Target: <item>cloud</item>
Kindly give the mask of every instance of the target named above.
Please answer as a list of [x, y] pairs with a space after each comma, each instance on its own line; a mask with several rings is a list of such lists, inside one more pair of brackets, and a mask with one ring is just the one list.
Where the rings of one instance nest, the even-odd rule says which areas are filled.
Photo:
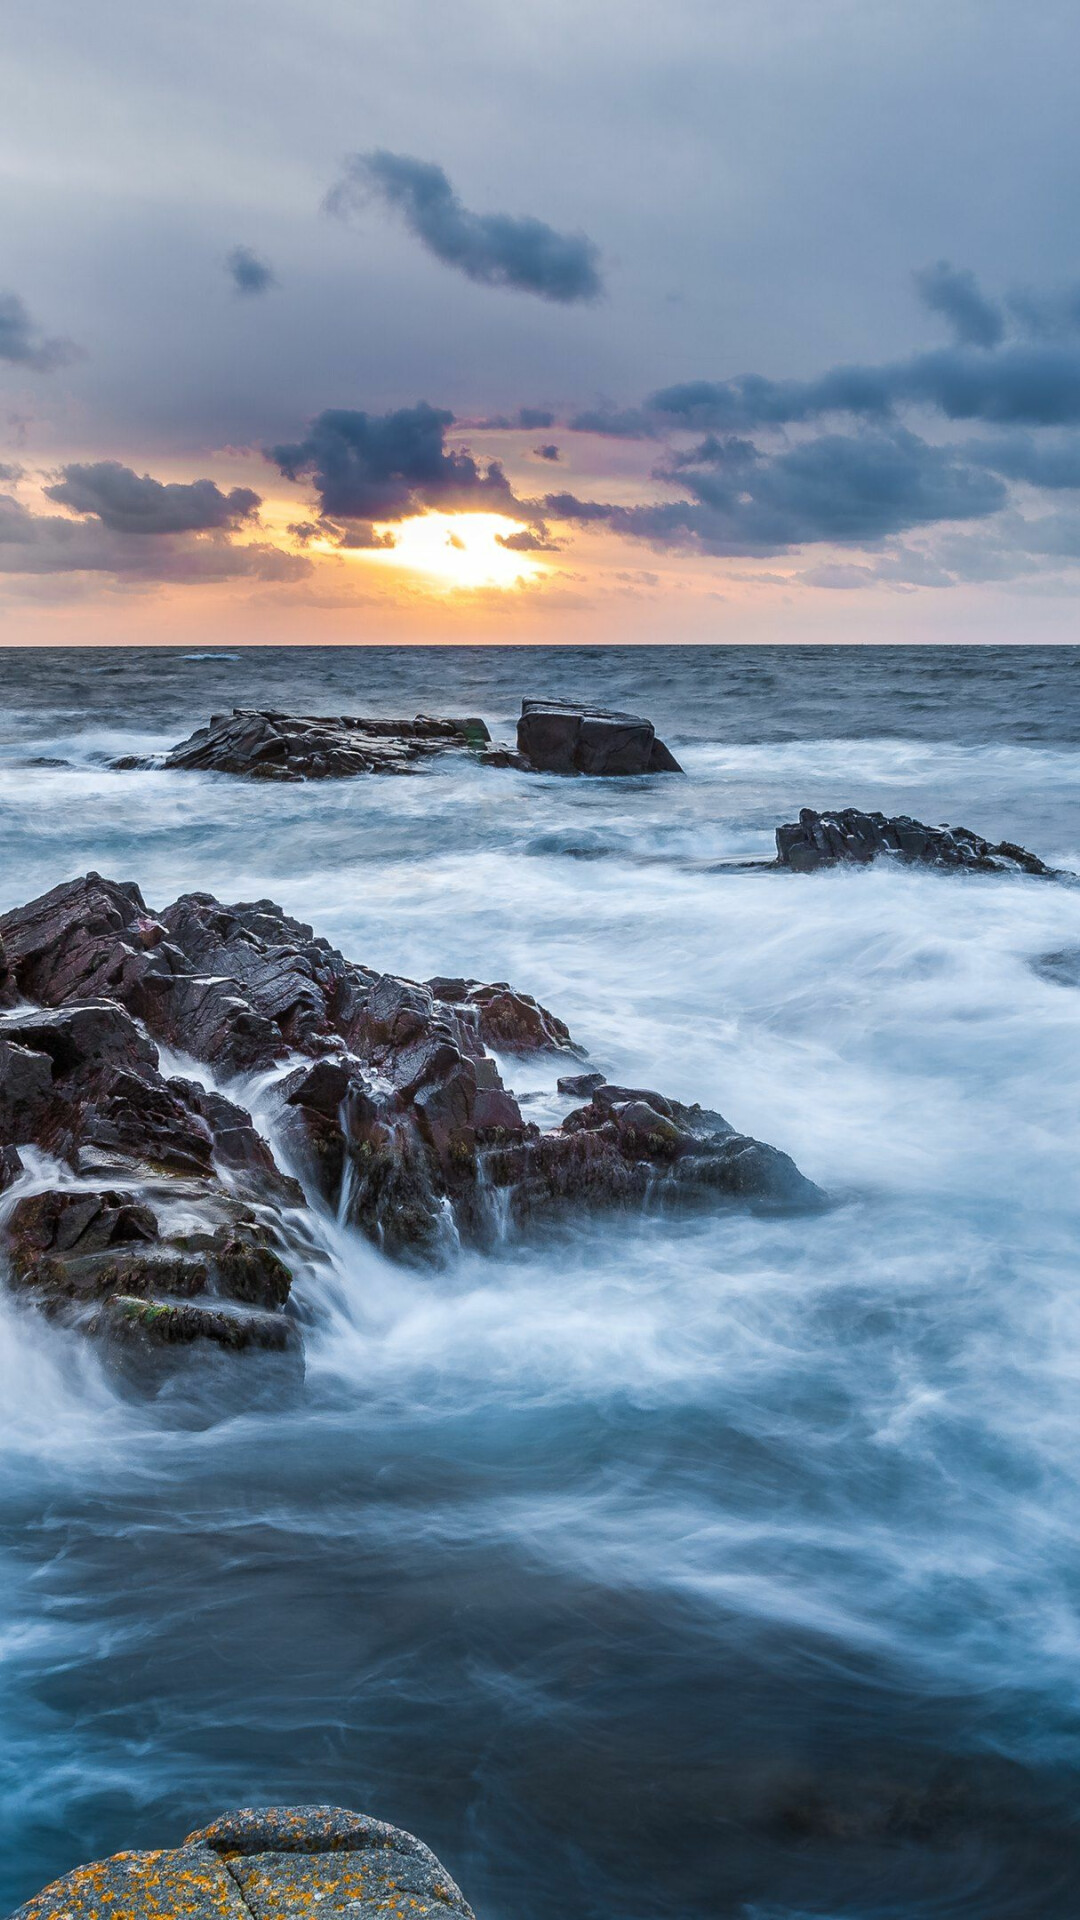
[[619, 409], [602, 407], [580, 411], [567, 422], [571, 430], [616, 438], [632, 438], [651, 439], [657, 436], [657, 423], [649, 414], [640, 408]]
[[1080, 435], [1066, 435], [1041, 444], [1029, 433], [1017, 432], [997, 439], [972, 441], [965, 450], [968, 456], [1007, 478], [1051, 491], [1080, 487]]
[[517, 423], [520, 428], [530, 431], [549, 430], [555, 423], [555, 414], [547, 409], [524, 406], [519, 409], [517, 416]]
[[533, 448], [533, 453], [538, 457], [549, 462], [558, 462], [561, 456], [558, 445], [554, 443], [545, 443]]
[[276, 284], [276, 277], [271, 267], [257, 256], [252, 249], [242, 245], [238, 245], [231, 250], [226, 259], [226, 268], [232, 279], [237, 292], [244, 296], [256, 296], [266, 292]]
[[551, 538], [546, 528], [541, 526], [535, 529], [521, 529], [507, 535], [495, 534], [496, 543], [510, 551], [523, 552], [547, 552], [560, 550], [562, 543]]
[[279, 582], [294, 581], [310, 570], [312, 564], [303, 555], [287, 552], [265, 542], [236, 543], [223, 531], [189, 534], [132, 534], [115, 530], [96, 517], [76, 521], [66, 516], [35, 514], [8, 495], [0, 494], [0, 575], [102, 574], [145, 584], [204, 584], [239, 578]]
[[553, 518], [579, 522], [604, 521], [615, 530], [661, 547], [682, 547], [716, 555], [768, 555], [810, 543], [865, 544], [917, 526], [982, 517], [997, 511], [1007, 500], [1006, 488], [995, 474], [964, 463], [950, 450], [937, 447], [902, 429], [863, 428], [859, 433], [822, 435], [768, 456], [743, 441], [708, 441], [657, 471], [657, 478], [679, 481], [690, 498], [632, 506], [582, 501], [568, 494], [546, 496], [543, 509]]
[[1035, 339], [1062, 339], [1080, 333], [1080, 285], [1042, 296], [1030, 290], [1017, 290], [1009, 295], [1007, 302], [1010, 313], [1022, 331]]
[[915, 272], [915, 284], [924, 304], [947, 320], [960, 344], [991, 348], [1001, 343], [1005, 330], [1004, 316], [1001, 307], [985, 298], [971, 269], [955, 269], [946, 260]]
[[71, 464], [62, 469], [62, 481], [44, 488], [48, 498], [80, 514], [93, 515], [112, 531], [136, 535], [168, 534], [234, 529], [256, 515], [262, 498], [248, 488], [235, 488], [226, 496], [212, 480], [202, 479], [189, 483], [163, 483], [146, 474], [141, 476], [117, 461], [102, 461], [90, 464]]
[[25, 469], [17, 463], [0, 463], [0, 484], [15, 485], [25, 476]]
[[454, 192], [445, 171], [436, 164], [381, 149], [348, 157], [343, 176], [326, 197], [327, 210], [344, 216], [375, 196], [400, 215], [408, 229], [431, 253], [475, 282], [528, 292], [561, 304], [596, 300], [602, 291], [598, 249], [584, 234], [563, 234], [537, 218], [475, 213], [464, 207]]
[[79, 357], [79, 350], [67, 339], [45, 337], [32, 319], [19, 295], [9, 292], [0, 294], [0, 360], [41, 372], [51, 372]]
[[866, 419], [888, 420], [901, 404], [924, 405], [953, 420], [981, 420], [1000, 425], [1053, 425], [1080, 422], [1080, 346], [1012, 341], [996, 351], [956, 347], [877, 366], [839, 366], [812, 380], [775, 380], [752, 374], [717, 382], [691, 381], [654, 392], [647, 405], [670, 421], [689, 427], [741, 431], [806, 423], [831, 413], [846, 413]]
[[445, 510], [483, 509], [517, 514], [520, 506], [498, 461], [482, 467], [467, 450], [447, 450], [445, 443], [447, 429], [453, 425], [454, 414], [422, 403], [381, 416], [341, 409], [324, 411], [310, 425], [305, 439], [268, 448], [266, 456], [290, 482], [311, 478], [322, 514], [332, 520], [395, 521], [434, 508]]

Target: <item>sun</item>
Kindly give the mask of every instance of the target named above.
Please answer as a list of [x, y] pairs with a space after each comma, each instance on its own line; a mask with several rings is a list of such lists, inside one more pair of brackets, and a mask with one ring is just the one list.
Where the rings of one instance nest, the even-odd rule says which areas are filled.
[[352, 558], [420, 574], [450, 589], [510, 588], [537, 580], [545, 571], [532, 554], [505, 546], [506, 539], [530, 531], [524, 523], [499, 514], [483, 513], [449, 514], [435, 511], [391, 525], [376, 525], [376, 532], [392, 536], [391, 546], [348, 550]]

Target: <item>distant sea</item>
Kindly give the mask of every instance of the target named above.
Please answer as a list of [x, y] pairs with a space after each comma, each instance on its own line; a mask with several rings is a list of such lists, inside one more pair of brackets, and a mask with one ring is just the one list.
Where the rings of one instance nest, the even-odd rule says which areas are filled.
[[[798, 878], [727, 870], [723, 863], [770, 853], [774, 827], [805, 806], [859, 805], [963, 824], [1080, 872], [1080, 649], [596, 648], [0, 651], [0, 910], [88, 869], [139, 883], [152, 906], [199, 888], [227, 901], [271, 896], [355, 959], [418, 979], [439, 972], [514, 982], [560, 1014], [609, 1077], [716, 1107], [740, 1128], [787, 1150], [839, 1203], [819, 1218], [617, 1218], [423, 1274], [394, 1267], [331, 1222], [340, 1285], [310, 1284], [309, 1384], [302, 1405], [190, 1429], [114, 1392], [85, 1345], [0, 1298], [0, 1911], [78, 1861], [125, 1847], [171, 1843], [224, 1807], [251, 1802], [332, 1800], [421, 1833], [487, 1920], [1068, 1920], [1080, 1904], [1080, 990], [1038, 970], [1040, 956], [1080, 948], [1080, 888], [1019, 878], [954, 877], [888, 866]], [[522, 695], [574, 697], [648, 713], [689, 777], [567, 782], [442, 758], [416, 776], [276, 787], [200, 775], [110, 771], [112, 756], [157, 751], [234, 704], [338, 712], [479, 714], [509, 739]], [[541, 1094], [559, 1069], [544, 1061], [523, 1076]]]

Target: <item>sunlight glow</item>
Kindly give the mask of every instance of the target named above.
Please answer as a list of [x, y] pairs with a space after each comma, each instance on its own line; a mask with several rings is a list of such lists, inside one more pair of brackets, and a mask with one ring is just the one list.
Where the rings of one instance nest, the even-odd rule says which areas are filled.
[[499, 514], [477, 513], [448, 514], [434, 511], [393, 525], [377, 525], [376, 532], [389, 534], [395, 543], [390, 547], [343, 550], [352, 558], [421, 574], [451, 589], [508, 588], [534, 581], [545, 572], [533, 554], [506, 548], [499, 540], [528, 531], [524, 523]]

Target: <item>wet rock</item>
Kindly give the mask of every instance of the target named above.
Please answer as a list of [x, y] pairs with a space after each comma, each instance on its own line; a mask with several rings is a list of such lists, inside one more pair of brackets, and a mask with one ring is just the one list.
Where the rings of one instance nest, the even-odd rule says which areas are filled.
[[572, 1209], [639, 1206], [647, 1200], [658, 1205], [693, 1207], [734, 1200], [762, 1212], [819, 1211], [827, 1199], [784, 1152], [736, 1132], [719, 1113], [670, 1101], [652, 1091], [602, 1086], [595, 1090], [589, 1104], [571, 1112], [554, 1133], [529, 1129], [522, 1141], [491, 1150], [485, 1157], [485, 1173], [495, 1188], [507, 1188], [511, 1219], [520, 1226]]
[[[276, 1304], [287, 1289], [267, 1279], [248, 1224], [231, 1265], [219, 1240], [231, 1223], [223, 1203], [262, 1205], [279, 1222], [302, 1199], [242, 1105], [183, 1076], [163, 1077], [154, 1040], [206, 1061], [224, 1075], [283, 1068], [263, 1091], [283, 1146], [312, 1193], [394, 1258], [436, 1261], [460, 1244], [489, 1245], [508, 1217], [521, 1223], [563, 1209], [642, 1204], [653, 1197], [699, 1202], [738, 1198], [756, 1206], [816, 1206], [822, 1198], [783, 1154], [737, 1134], [719, 1115], [673, 1103], [656, 1091], [608, 1086], [600, 1074], [571, 1074], [560, 1084], [587, 1103], [546, 1133], [526, 1119], [494, 1056], [581, 1055], [564, 1023], [532, 997], [507, 985], [439, 975], [422, 984], [356, 965], [269, 900], [225, 906], [206, 894], [188, 894], [160, 913], [149, 912], [138, 890], [87, 876], [4, 918], [17, 988], [50, 1004], [0, 1015], [0, 1142], [28, 1142], [58, 1155], [77, 1175], [104, 1190], [153, 1178], [187, 1184], [200, 1231], [156, 1257], [200, 1262], [204, 1282], [183, 1266], [173, 1290], [188, 1295], [202, 1286], [257, 1304]], [[130, 1295], [165, 1290], [153, 1281], [118, 1284]], [[80, 999], [88, 983], [111, 999]]]
[[10, 1920], [99, 1920], [106, 1912], [111, 1920], [258, 1920], [308, 1920], [312, 1913], [362, 1920], [390, 1920], [407, 1914], [410, 1920], [475, 1920], [463, 1894], [431, 1851], [413, 1835], [370, 1817], [334, 1807], [241, 1808], [196, 1832], [179, 1847], [149, 1852], [128, 1852], [67, 1874], [19, 1909]]
[[16, 1148], [10, 1144], [0, 1145], [0, 1194], [4, 1193], [18, 1178], [24, 1171], [23, 1162]]
[[482, 720], [418, 717], [412, 720], [383, 720], [353, 716], [321, 717], [294, 715], [270, 710], [234, 709], [231, 715], [217, 716], [166, 755], [164, 766], [169, 769], [217, 771], [248, 778], [293, 782], [315, 779], [345, 778], [370, 773], [407, 773], [430, 756], [450, 750], [484, 750], [490, 737]]
[[595, 1094], [596, 1090], [606, 1085], [604, 1075], [598, 1072], [588, 1072], [582, 1074], [563, 1076], [557, 1080], [557, 1090], [563, 1094], [582, 1098]]
[[517, 748], [532, 769], [568, 775], [619, 776], [683, 771], [664, 743], [657, 738], [651, 722], [639, 716], [584, 707], [561, 701], [524, 700], [517, 730]]
[[177, 1191], [160, 1182], [150, 1192], [165, 1219], [181, 1198], [189, 1204], [183, 1225], [161, 1227], [157, 1208], [134, 1192], [116, 1189], [50, 1188], [18, 1198], [7, 1217], [5, 1231], [9, 1284], [53, 1317], [60, 1315], [76, 1323], [80, 1308], [120, 1293], [141, 1297], [164, 1296], [186, 1299], [207, 1295], [277, 1312], [285, 1305], [292, 1278], [265, 1225], [225, 1193], [201, 1193], [197, 1187]]
[[1034, 971], [1043, 978], [1055, 984], [1070, 987], [1080, 986], [1080, 948], [1059, 950], [1039, 957], [1031, 962]]
[[998, 873], [1020, 872], [1051, 878], [1054, 873], [1040, 859], [1012, 842], [989, 843], [967, 828], [926, 825], [908, 816], [887, 817], [879, 812], [867, 813], [851, 808], [828, 814], [802, 809], [798, 822], [783, 825], [776, 829], [777, 865], [799, 872], [810, 872], [840, 864], [867, 864], [880, 857], [941, 868]]
[[275, 1313], [245, 1310], [206, 1300], [165, 1300], [115, 1294], [108, 1299], [89, 1327], [98, 1336], [135, 1342], [150, 1348], [188, 1346], [202, 1340], [235, 1352], [257, 1351], [281, 1353], [298, 1349], [301, 1340], [295, 1323]]

